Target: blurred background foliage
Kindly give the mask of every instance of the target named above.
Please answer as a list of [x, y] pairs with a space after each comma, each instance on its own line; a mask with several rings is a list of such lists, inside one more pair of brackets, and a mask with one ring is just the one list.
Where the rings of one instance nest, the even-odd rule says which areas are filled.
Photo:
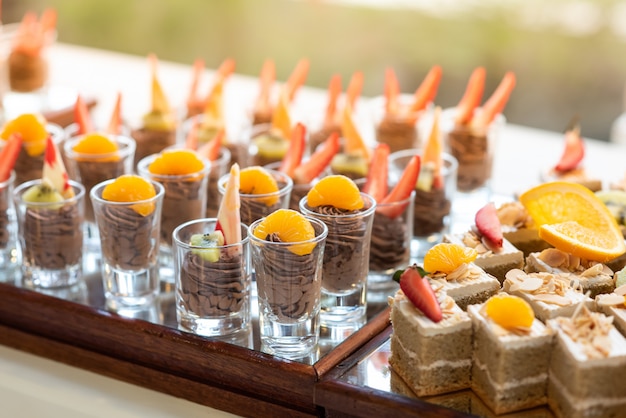
[[443, 77], [436, 103], [444, 107], [455, 105], [462, 95], [469, 75], [475, 66], [485, 66], [488, 76], [485, 96], [491, 94], [505, 72], [512, 69], [519, 80], [505, 113], [509, 122], [561, 132], [575, 114], [581, 117], [583, 135], [608, 141], [612, 121], [621, 113], [626, 69], [626, 2], [615, 0], [509, 0], [505, 2], [493, 0], [307, 0], [80, 0], [3, 0], [3, 22], [19, 21], [26, 10], [40, 11], [49, 6], [58, 10], [59, 41], [141, 55], [153, 52], [161, 59], [189, 64], [201, 56], [209, 68], [216, 68], [227, 56], [236, 59], [238, 73], [257, 76], [264, 59], [273, 58], [276, 63], [278, 80], [286, 79], [299, 58], [307, 56], [312, 64], [306, 85], [325, 88], [332, 74], [341, 74], [345, 84], [354, 71], [361, 70], [365, 75], [364, 96], [382, 95], [385, 67], [392, 67], [397, 73], [403, 92], [412, 93], [433, 64], [443, 67]]

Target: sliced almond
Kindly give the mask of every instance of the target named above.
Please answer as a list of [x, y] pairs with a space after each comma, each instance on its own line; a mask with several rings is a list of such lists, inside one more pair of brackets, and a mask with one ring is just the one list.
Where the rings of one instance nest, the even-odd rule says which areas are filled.
[[561, 306], [568, 306], [572, 304], [571, 300], [562, 296], [555, 294], [547, 293], [545, 294], [536, 294], [532, 296], [536, 299], [535, 300], [550, 304]]
[[598, 295], [596, 299], [596, 303], [600, 306], [610, 306], [623, 305], [625, 302], [625, 296], [614, 293], [609, 294], [604, 294]]
[[519, 283], [519, 289], [526, 292], [531, 292], [535, 291], [539, 289], [545, 284], [542, 278], [532, 276], [528, 276]]

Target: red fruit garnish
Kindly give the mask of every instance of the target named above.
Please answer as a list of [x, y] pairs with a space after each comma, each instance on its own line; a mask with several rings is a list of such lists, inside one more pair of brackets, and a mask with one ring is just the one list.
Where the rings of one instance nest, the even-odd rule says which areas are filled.
[[457, 106], [455, 122], [460, 125], [464, 125], [470, 122], [473, 116], [474, 111], [482, 99], [486, 75], [486, 70], [482, 67], [477, 67], [472, 73], [469, 80], [464, 94]]
[[301, 123], [297, 123], [291, 133], [291, 138], [287, 152], [280, 165], [279, 171], [288, 175], [288, 176], [293, 178], [296, 169], [301, 163], [306, 145], [306, 127]]
[[482, 107], [482, 111], [472, 120], [472, 124], [476, 127], [480, 128], [484, 128], [488, 126], [498, 114], [502, 112], [516, 83], [516, 78], [514, 72], [507, 72], [494, 92]]
[[341, 76], [338, 74], [336, 74], [331, 77], [328, 88], [328, 100], [325, 114], [324, 123], [325, 126], [332, 126], [337, 118], [337, 104], [339, 97], [341, 94]]
[[386, 197], [388, 190], [388, 158], [390, 151], [389, 145], [380, 142], [376, 147], [370, 165], [366, 182], [363, 188], [363, 192], [368, 194], [374, 198], [377, 202], [381, 202]]
[[289, 103], [293, 101], [298, 90], [303, 85], [306, 80], [308, 73], [310, 64], [308, 59], [303, 59], [299, 60], [299, 61], [288, 79], [285, 84], [288, 99]]
[[74, 112], [74, 119], [78, 126], [78, 134], [81, 135], [88, 133], [94, 132], [93, 124], [90, 116], [88, 108], [82, 96], [78, 95], [75, 103]]
[[436, 65], [432, 67], [414, 94], [414, 100], [410, 111], [415, 112], [423, 110], [429, 103], [433, 101], [437, 93], [442, 74], [442, 70], [441, 67]]
[[9, 179], [12, 170], [19, 155], [22, 144], [22, 136], [18, 133], [12, 133], [0, 152], [0, 182], [3, 182]]
[[566, 172], [575, 169], [580, 163], [583, 160], [585, 152], [584, 143], [580, 133], [580, 127], [577, 125], [565, 132], [565, 148], [561, 157], [558, 163], [554, 168], [555, 171], [560, 172]]
[[224, 141], [225, 133], [225, 129], [220, 129], [212, 140], [208, 142], [201, 145], [197, 150], [198, 154], [203, 157], [207, 158], [209, 161], [213, 161], [217, 160], [222, 144]]
[[320, 145], [307, 161], [297, 167], [294, 171], [293, 180], [298, 184], [305, 184], [309, 183], [319, 176], [330, 163], [334, 156], [339, 152], [340, 146], [339, 134], [336, 131], [327, 138], [325, 142]]
[[417, 309], [418, 309], [429, 319], [436, 323], [442, 320], [443, 316], [440, 305], [434, 292], [427, 278], [421, 276], [416, 266], [412, 266], [403, 271], [400, 277], [400, 288]]
[[475, 224], [480, 234], [487, 239], [497, 248], [502, 248], [503, 244], [503, 237], [500, 220], [497, 215], [497, 211], [494, 204], [490, 202], [478, 211], [475, 216]]
[[385, 215], [390, 218], [394, 218], [400, 215], [405, 210], [405, 205], [400, 205], [392, 207], [382, 207], [383, 204], [398, 202], [407, 199], [411, 194], [415, 188], [418, 179], [421, 166], [421, 160], [419, 156], [415, 154], [407, 165], [398, 182], [392, 190], [380, 203], [380, 205], [376, 209], [377, 212]]

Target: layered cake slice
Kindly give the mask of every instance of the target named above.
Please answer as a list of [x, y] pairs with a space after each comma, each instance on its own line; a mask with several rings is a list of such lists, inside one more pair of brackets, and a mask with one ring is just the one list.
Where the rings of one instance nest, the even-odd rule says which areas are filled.
[[431, 248], [426, 254], [424, 260], [424, 268], [428, 273], [428, 277], [434, 288], [440, 288], [453, 298], [462, 310], [466, 309], [468, 305], [481, 303], [497, 293], [500, 289], [500, 282], [473, 263], [477, 256], [477, 252], [473, 249], [450, 243], [440, 243]]
[[568, 275], [556, 274], [543, 272], [533, 273], [526, 273], [518, 268], [507, 273], [503, 286], [503, 291], [521, 297], [529, 303], [538, 318], [543, 321], [561, 316], [571, 316], [579, 304], [583, 303], [590, 309], [594, 309], [594, 301], [588, 296], [582, 293], [580, 286], [572, 287], [577, 283], [572, 283]]
[[613, 316], [613, 322], [616, 327], [622, 334], [626, 336], [626, 268], [615, 274], [616, 288], [613, 293], [607, 294], [603, 294], [596, 296], [596, 305], [598, 310], [609, 316]]
[[513, 201], [504, 203], [497, 208], [497, 215], [500, 221], [503, 237], [511, 243], [515, 247], [524, 253], [525, 258], [533, 252], [539, 252], [552, 246], [539, 237], [538, 230], [532, 218], [522, 204], [517, 201]]
[[461, 235], [444, 235], [443, 242], [453, 243], [474, 249], [477, 253], [475, 264], [490, 274], [497, 278], [500, 282], [504, 281], [506, 273], [513, 269], [520, 269], [524, 267], [524, 254], [503, 237], [502, 231], [495, 207], [493, 203], [489, 203], [477, 212], [475, 218], [475, 224], [472, 228]]
[[472, 320], [474, 332], [474, 346], [472, 364], [472, 388], [496, 414], [501, 414], [538, 406], [546, 403], [548, 371], [553, 335], [542, 322], [536, 319], [532, 309], [528, 303], [519, 297], [502, 293], [490, 298], [485, 304], [468, 306], [468, 313]]
[[389, 361], [392, 368], [417, 396], [435, 395], [468, 388], [470, 384], [470, 378], [472, 347], [472, 325], [470, 319], [440, 287], [435, 292], [426, 278], [421, 276], [414, 265], [405, 270], [400, 277], [400, 288], [393, 298], [389, 298], [393, 331], [391, 339], [391, 354]]
[[580, 284], [583, 293], [589, 291], [592, 298], [601, 293], [610, 293], [614, 288], [613, 271], [603, 264], [595, 261], [583, 259], [555, 248], [550, 248], [538, 253], [531, 253], [526, 259], [525, 271], [530, 272], [545, 272], [560, 275]]
[[626, 338], [620, 334], [612, 323], [612, 319], [601, 313], [591, 312], [583, 307], [581, 311], [572, 317], [562, 317], [548, 321], [547, 326], [557, 333], [550, 363], [548, 391], [548, 403], [553, 412], [559, 417], [575, 418], [584, 417], [624, 417], [626, 409], [626, 385], [622, 384], [624, 370], [626, 370]]

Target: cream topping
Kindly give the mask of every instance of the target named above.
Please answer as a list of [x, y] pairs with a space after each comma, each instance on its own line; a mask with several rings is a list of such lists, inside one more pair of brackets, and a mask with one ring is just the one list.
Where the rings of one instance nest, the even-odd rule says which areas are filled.
[[535, 300], [549, 305], [564, 306], [569, 306], [583, 301], [588, 298], [581, 291], [580, 287], [577, 282], [572, 283], [568, 275], [543, 272], [533, 273], [526, 273], [519, 269], [514, 269], [506, 273], [506, 278], [503, 284], [503, 289], [509, 293], [522, 292], [529, 295]]
[[532, 260], [537, 261], [539, 265], [543, 267], [542, 269], [549, 272], [569, 272], [577, 275], [581, 277], [596, 277], [601, 275], [612, 276], [614, 271], [601, 263], [594, 261], [582, 259], [578, 257], [554, 248], [549, 248], [537, 253], [533, 253], [528, 257]]

